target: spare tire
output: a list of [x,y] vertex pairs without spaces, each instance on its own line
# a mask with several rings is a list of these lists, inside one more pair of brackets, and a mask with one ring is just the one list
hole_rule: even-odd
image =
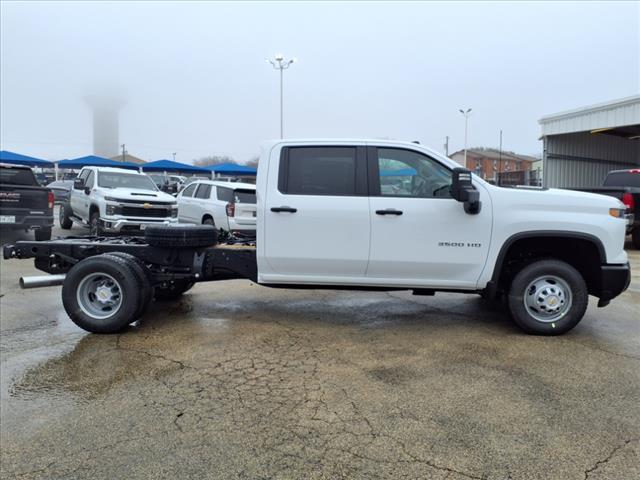
[[183,224],[179,225],[152,225],[147,227],[145,231],[145,240],[150,246],[165,247],[206,247],[216,245],[218,238],[216,229],[212,226],[208,225],[196,225]]

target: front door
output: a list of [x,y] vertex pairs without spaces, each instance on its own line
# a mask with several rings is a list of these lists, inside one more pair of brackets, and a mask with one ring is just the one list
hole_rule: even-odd
[[420,285],[427,287],[454,287],[474,288],[482,270],[487,256],[491,233],[492,215],[490,201],[486,192],[481,186],[477,185],[483,205],[480,213],[475,215],[465,214],[462,203],[451,198],[449,191],[451,180],[451,170],[434,159],[420,152],[410,149],[369,147],[367,151],[370,174],[371,253],[366,276],[372,279],[388,279],[395,284]]
[[265,245],[265,264],[259,266],[264,282],[279,282],[340,283],[349,282],[349,278],[363,278],[368,260],[370,227],[369,212],[369,200],[366,194],[366,168],[365,147],[335,145],[318,147],[294,146],[282,148],[279,158],[272,158],[269,165],[267,194],[263,218]]

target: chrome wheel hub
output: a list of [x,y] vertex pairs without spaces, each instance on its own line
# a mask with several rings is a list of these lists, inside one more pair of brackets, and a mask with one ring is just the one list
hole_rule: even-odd
[[93,273],[83,278],[78,287],[77,292],[77,301],[82,311],[87,315],[96,319],[105,319],[110,317],[116,313],[121,307],[123,299],[122,289],[118,281],[108,274],[102,273]]
[[572,299],[571,290],[568,284],[562,278],[551,275],[547,275],[536,279],[529,284],[525,291],[524,300],[525,307],[528,313],[536,320],[547,323],[558,321],[566,315],[570,309],[572,304]]

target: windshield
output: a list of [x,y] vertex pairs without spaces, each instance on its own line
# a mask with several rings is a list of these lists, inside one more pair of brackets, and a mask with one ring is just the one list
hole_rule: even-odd
[[25,168],[18,168],[4,167],[0,169],[0,184],[37,186],[38,184],[31,169]]
[[603,186],[624,187],[640,187],[640,173],[635,173],[631,171],[626,172],[620,172],[610,173],[606,178]]
[[98,172],[98,186],[105,188],[126,188],[146,190],[157,191],[156,185],[154,183],[151,179],[144,175],[139,175],[123,173],[107,172]]

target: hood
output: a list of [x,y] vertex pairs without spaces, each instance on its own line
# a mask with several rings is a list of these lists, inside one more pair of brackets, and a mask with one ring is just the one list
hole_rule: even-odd
[[498,205],[508,207],[516,207],[524,210],[564,212],[569,213],[597,213],[608,214],[609,208],[625,208],[621,201],[613,197],[591,193],[561,189],[530,189],[504,188],[491,186],[492,196],[500,200]]
[[164,192],[140,189],[124,188],[114,188],[116,189],[105,190],[103,195],[123,200],[154,201],[171,203],[176,202],[176,198]]

